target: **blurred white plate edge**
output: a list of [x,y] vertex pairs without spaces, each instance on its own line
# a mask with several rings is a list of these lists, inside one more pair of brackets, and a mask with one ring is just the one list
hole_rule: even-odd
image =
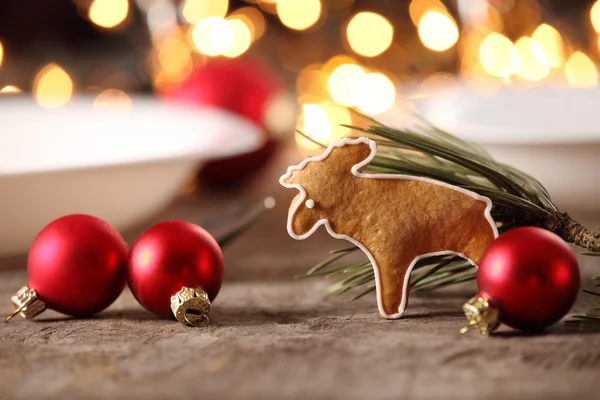
[[496,159],[520,169],[532,175],[546,186],[554,200],[562,210],[582,219],[595,223],[600,222],[600,113],[596,110],[600,100],[600,88],[588,89],[561,89],[544,86],[519,89],[506,88],[492,94],[481,93],[466,85],[455,85],[436,95],[404,101],[404,110],[402,100],[397,107],[384,115],[382,120],[393,126],[410,126],[410,112],[417,112],[432,124],[462,138],[479,143]]
[[0,178],[0,258],[25,253],[39,230],[54,219],[67,214],[82,213],[94,215],[105,220],[119,230],[126,230],[141,223],[166,206],[203,163],[211,159],[238,155],[250,152],[260,147],[264,139],[258,127],[240,117],[218,110],[186,110],[163,105],[156,100],[134,97],[132,110],[93,110],[90,99],[75,99],[62,110],[43,110],[29,100],[16,99],[12,102],[0,101]]

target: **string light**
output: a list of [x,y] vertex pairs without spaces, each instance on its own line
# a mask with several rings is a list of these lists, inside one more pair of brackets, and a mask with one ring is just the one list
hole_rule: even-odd
[[232,41],[230,45],[222,54],[227,57],[232,58],[237,57],[242,54],[249,49],[252,39],[252,34],[247,24],[243,21],[239,19],[232,19],[227,21],[231,30],[233,37]]
[[343,64],[336,68],[330,75],[328,81],[328,89],[332,99],[339,104],[349,107],[355,106],[357,101],[356,94],[357,86],[366,73],[362,68],[357,65],[351,64]]
[[192,34],[194,44],[198,51],[209,56],[217,56],[222,54],[232,46],[234,39],[234,33],[230,24],[224,19],[220,17],[212,17],[200,21],[197,26],[193,29]]
[[590,10],[590,19],[593,27],[598,34],[600,34],[600,1],[596,1]]
[[519,54],[520,63],[520,67],[517,74],[522,78],[529,81],[538,81],[548,76],[549,72],[547,56],[543,47],[536,41],[527,37],[522,37],[516,42],[515,46]]
[[504,36],[498,33],[492,33],[484,38],[479,47],[479,60],[485,71],[491,75],[502,78],[506,78],[520,70],[520,61],[519,52],[510,40]]
[[318,103],[324,102],[329,99],[329,95],[327,86],[328,82],[328,77],[322,70],[322,66],[319,64],[310,64],[301,70],[298,75],[296,81],[296,90],[299,95],[298,100],[299,104]]
[[107,29],[116,27],[124,22],[128,15],[129,11],[129,4],[128,0],[94,0],[89,9],[88,16],[93,23],[103,28],[107,28]]
[[587,88],[596,87],[598,82],[598,73],[596,67],[590,58],[582,52],[577,51],[570,56],[565,65],[565,75],[568,82],[572,87],[579,88]]
[[391,44],[393,37],[393,27],[389,21],[381,15],[371,12],[362,12],[355,15],[350,21],[347,27],[347,36],[350,46],[354,52],[366,57],[374,57],[385,51]]
[[161,68],[167,71],[171,74],[178,74],[192,67],[192,59],[190,49],[184,39],[179,35],[176,34],[169,37],[158,47],[157,58]]
[[[327,145],[348,135],[351,130],[341,125],[347,125],[351,124],[352,119],[348,109],[330,102],[318,104],[303,104],[296,128],[311,139],[323,145]],[[296,141],[299,147],[306,153],[310,154],[321,150],[321,147],[302,135],[296,133]]]
[[412,21],[415,26],[418,26],[422,17],[429,11],[435,11],[447,14],[447,10],[443,4],[440,0],[413,0],[409,6],[409,14]]
[[264,34],[266,27],[266,22],[264,17],[262,13],[253,7],[243,7],[230,14],[229,19],[238,19],[245,23],[248,27],[250,31],[251,35],[251,41],[254,41],[258,39]]
[[182,9],[182,14],[185,20],[192,24],[197,24],[202,20],[207,18],[216,17],[224,18],[226,15],[228,10],[229,4],[228,0],[186,0]]
[[3,94],[15,94],[20,93],[23,91],[21,89],[16,86],[12,85],[8,85],[0,89],[0,93]]
[[34,97],[40,106],[48,108],[57,108],[62,106],[68,102],[72,96],[73,90],[73,83],[66,71],[56,64],[49,64],[42,69],[37,75],[34,81],[33,89]]
[[394,105],[396,98],[396,91],[393,82],[386,76],[380,73],[372,73],[364,75],[356,86],[355,98],[357,107],[366,114],[371,115],[377,115],[388,110]]
[[563,40],[559,32],[551,26],[547,24],[542,24],[536,29],[532,35],[532,39],[536,42],[543,48],[544,52],[542,57],[538,54],[534,53],[539,62],[545,64],[548,68],[554,68],[559,67],[565,63],[564,45]]
[[117,89],[108,89],[101,92],[96,98],[93,103],[93,107],[99,109],[129,109],[132,105],[132,101],[129,95],[122,91]]
[[455,45],[459,37],[458,27],[452,17],[437,11],[427,11],[420,20],[418,26],[418,31],[421,42],[429,49],[440,52],[447,50]]
[[306,30],[315,24],[319,19],[321,15],[322,7],[320,0],[279,0],[276,4],[277,13],[282,23],[288,28],[296,30]]

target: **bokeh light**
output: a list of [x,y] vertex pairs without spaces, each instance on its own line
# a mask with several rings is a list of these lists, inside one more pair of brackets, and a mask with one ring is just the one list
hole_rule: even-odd
[[[337,141],[350,134],[350,129],[340,125],[347,125],[351,124],[352,118],[348,109],[342,106],[329,102],[318,104],[303,104],[296,127],[301,132],[315,141],[326,146],[333,142]],[[321,151],[321,147],[300,134],[296,134],[296,141],[300,148],[306,154],[310,154]]]
[[418,26],[422,17],[429,11],[435,11],[447,14],[446,8],[440,0],[412,0],[409,6],[409,11],[410,17],[414,25]]
[[298,95],[298,101],[300,104],[311,103],[320,103],[329,99],[328,87],[328,76],[322,70],[322,65],[318,64],[310,64],[301,70],[298,75],[296,81],[296,88]]
[[161,68],[173,75],[183,73],[181,72],[192,68],[192,58],[189,46],[185,40],[179,35],[175,34],[170,36],[162,43],[158,47],[157,58]]
[[380,73],[369,73],[362,77],[356,86],[355,93],[356,104],[359,109],[366,114],[373,116],[384,112],[388,110],[394,105],[396,98],[396,91],[393,82],[386,76]]
[[306,30],[315,24],[320,19],[322,8],[321,0],[279,0],[276,4],[277,13],[282,23],[288,28],[296,30]]
[[532,82],[538,81],[548,76],[549,72],[547,56],[545,54],[545,50],[538,42],[527,37],[522,37],[516,42],[515,46],[519,54],[520,63],[520,67],[517,73],[519,77]]
[[344,64],[353,64],[357,65],[359,64],[357,60],[349,55],[341,54],[342,55],[337,55],[329,59],[323,64],[321,69],[323,73],[329,76],[335,69]]
[[128,15],[129,11],[129,0],[94,0],[89,9],[88,16],[93,23],[103,28],[114,28],[124,22]]
[[238,19],[244,22],[248,27],[250,31],[251,35],[251,41],[254,41],[258,39],[264,34],[266,27],[266,22],[264,17],[262,13],[257,9],[253,7],[243,7],[231,13],[228,18],[229,20]]
[[191,24],[197,24],[202,20],[207,18],[216,17],[224,18],[227,13],[229,5],[227,0],[186,0],[185,4],[183,5],[182,12],[183,17]]
[[271,96],[265,106],[263,121],[266,131],[273,135],[277,139],[286,139],[292,135],[294,131],[294,126],[297,119],[298,109],[295,98],[291,93],[286,90],[279,90],[276,94]]
[[2,44],[2,42],[0,42],[0,67],[2,66],[4,55],[4,48]]
[[598,34],[600,34],[600,1],[596,1],[590,10],[590,19],[593,27]]
[[360,66],[352,64],[343,64],[336,68],[330,75],[328,79],[328,89],[332,99],[339,104],[350,107],[357,104],[356,92],[359,83],[366,73]]
[[0,89],[0,93],[3,94],[15,94],[20,93],[23,91],[21,89],[16,86],[12,85],[8,85]]
[[93,107],[97,109],[127,109],[131,108],[132,104],[132,100],[128,94],[120,90],[116,89],[108,89],[101,92],[96,98],[93,103]]
[[217,56],[224,53],[226,51],[232,46],[234,39],[234,33],[232,28],[228,21],[220,17],[212,17],[200,21],[197,26],[193,29],[192,34],[193,42],[198,51],[209,56]]
[[419,37],[424,46],[432,50],[440,52],[447,50],[455,45],[459,37],[459,33],[457,25],[450,15],[444,14],[438,11],[427,11],[420,20],[418,26]]
[[502,78],[506,78],[520,70],[520,59],[518,50],[508,38],[498,33],[491,33],[482,41],[479,47],[479,60],[486,72],[494,76]]
[[230,58],[234,58],[242,54],[249,49],[252,39],[252,34],[247,24],[243,21],[239,19],[231,19],[227,21],[233,35],[233,39],[230,45],[226,50],[222,52],[222,56],[223,55]]
[[565,63],[564,45],[563,40],[559,32],[551,26],[547,24],[542,24],[532,33],[532,39],[542,47],[544,51],[544,58],[538,58],[538,61],[542,63],[547,63],[546,66],[550,68],[554,68],[559,67]]
[[598,82],[598,73],[596,67],[593,62],[588,56],[581,52],[577,51],[570,56],[565,65],[565,75],[568,82],[572,87],[579,88],[587,88],[596,87]]
[[48,108],[57,108],[62,106],[68,102],[72,96],[73,90],[73,83],[66,71],[56,64],[50,64],[41,69],[34,80],[33,89],[34,97],[40,106]]
[[387,19],[380,15],[372,12],[362,12],[355,15],[350,21],[347,27],[347,36],[350,46],[354,52],[366,57],[374,57],[385,51],[390,45],[392,41],[394,30],[392,25]]

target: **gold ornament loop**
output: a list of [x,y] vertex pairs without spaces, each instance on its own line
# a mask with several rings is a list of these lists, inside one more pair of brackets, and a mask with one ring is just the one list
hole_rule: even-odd
[[207,326],[210,321],[209,318],[209,314],[211,310],[211,304],[206,292],[200,288],[196,288],[182,287],[176,294],[171,297],[171,309],[174,315],[179,322],[185,325],[197,327]]
[[466,332],[472,327],[476,327],[483,336],[489,336],[499,325],[499,313],[498,309],[492,306],[486,298],[476,295],[463,305],[463,310],[468,321],[468,325],[462,328],[460,332],[464,334]]
[[33,289],[26,285],[19,289],[15,295],[10,298],[15,308],[12,314],[8,315],[4,320],[4,322],[9,322],[14,317],[19,314],[24,318],[29,319],[33,318],[41,313],[46,309],[46,305],[38,296],[37,292]]

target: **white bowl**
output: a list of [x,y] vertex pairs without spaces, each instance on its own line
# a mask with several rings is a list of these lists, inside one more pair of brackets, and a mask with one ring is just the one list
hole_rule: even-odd
[[600,221],[600,115],[598,107],[600,103],[600,89],[583,90],[536,87],[525,90],[505,89],[491,95],[481,94],[466,87],[460,87],[432,97],[415,100],[414,104],[422,115],[433,124],[449,132],[481,144],[498,160],[523,170],[535,177],[544,184],[561,210],[583,218]]
[[94,215],[105,220],[120,230],[128,229],[158,211],[168,203],[202,163],[210,159],[236,155],[256,150],[261,144],[263,138],[257,126],[235,115],[221,111],[177,108],[166,106],[154,99],[133,97],[132,108],[125,110],[94,110],[90,99],[80,98],[57,110],[46,110],[35,105],[31,100],[14,98],[0,102],[0,257],[25,253],[37,232],[53,219],[67,214],[82,213]]

